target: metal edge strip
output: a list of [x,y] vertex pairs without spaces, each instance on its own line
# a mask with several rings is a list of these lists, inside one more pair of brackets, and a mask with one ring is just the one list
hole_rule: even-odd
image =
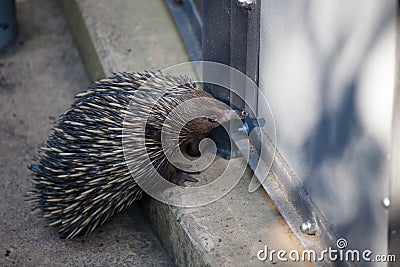
[[[201,42],[197,37],[194,29],[194,25],[192,25],[191,20],[188,16],[185,11],[185,7],[181,4],[174,3],[174,0],[164,0],[172,16],[178,30],[181,36],[190,58],[192,61],[196,61],[201,60],[202,56]],[[192,10],[194,13],[193,6]]]
[[[388,253],[396,255],[397,259],[400,255],[400,220],[399,216],[400,212],[400,164],[399,166],[400,158],[400,114],[400,59],[400,1],[397,1],[397,13],[396,46],[395,74],[393,103],[392,134],[391,139],[390,176],[389,195],[390,193],[389,219],[388,242]],[[390,266],[398,266],[394,261]]]
[[[275,145],[264,131],[259,128],[255,128],[249,133],[250,149],[245,148],[244,145],[248,146],[248,142],[235,136],[232,137],[235,146],[241,151],[249,150],[249,156],[248,165],[267,193],[288,225],[299,240],[306,250],[312,250],[316,252],[318,257],[322,252],[329,247],[335,248],[337,237],[327,221],[313,202],[310,196],[304,188],[301,182],[291,170],[288,164],[278,150],[274,154]],[[310,220],[318,225],[318,230],[316,235],[307,235],[300,230],[301,223]],[[326,256],[322,261],[318,261],[314,262],[316,266],[357,266],[352,262],[329,262]],[[266,153],[264,158],[260,158],[259,148],[253,144],[258,142],[263,138],[263,145]],[[266,163],[271,161],[273,159],[272,169],[270,170],[270,165]]]

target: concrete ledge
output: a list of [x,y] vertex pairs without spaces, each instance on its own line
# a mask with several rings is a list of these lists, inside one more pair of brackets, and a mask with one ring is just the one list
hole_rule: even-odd
[[80,55],[85,65],[88,75],[91,80],[96,80],[105,77],[106,75],[102,64],[92,41],[92,38],[89,32],[78,5],[76,1],[59,1],[65,15],[67,15],[67,19],[69,28],[75,42],[79,50]]
[[[289,251],[295,249],[301,252],[302,248],[299,242],[288,227],[263,189],[250,194],[247,189],[253,173],[248,168],[245,175],[231,192],[216,202],[197,208],[180,208],[167,205],[148,197],[141,201],[142,208],[165,248],[177,266],[254,266],[285,265],[285,262],[271,261],[262,262],[257,259],[257,252],[266,245],[271,249]],[[165,4],[162,0],[139,1],[76,0],[59,0],[85,63],[90,76],[93,80],[116,71],[136,71],[160,69],[189,60],[181,39]],[[201,183],[206,182],[211,177],[217,177],[227,164],[226,160],[218,159],[208,169],[197,177]],[[238,165],[246,164],[242,158],[235,159]],[[310,263],[297,263],[299,267]]]
[[159,0],[143,1],[131,1],[117,0],[113,1],[79,0],[59,0],[60,4],[63,9],[71,31],[77,44],[91,79],[97,79],[105,75],[109,76],[112,72],[125,71],[136,71],[162,69],[170,65],[188,61],[189,57],[185,52],[183,43],[163,1]]
[[[177,266],[260,266],[285,265],[285,262],[280,262],[276,260],[263,262],[257,259],[257,252],[267,246],[271,249],[289,251],[296,248],[299,252],[303,250],[299,242],[290,230],[279,214],[264,190],[260,189],[253,193],[248,193],[248,186],[253,173],[248,168],[243,177],[231,192],[217,201],[201,207],[191,208],[181,208],[169,206],[149,198],[144,199],[142,207],[163,244],[165,249]],[[211,167],[196,178],[202,181],[224,169],[227,162],[219,157]],[[239,157],[234,164],[239,166],[245,162]],[[296,263],[300,266],[309,266],[309,263]]]

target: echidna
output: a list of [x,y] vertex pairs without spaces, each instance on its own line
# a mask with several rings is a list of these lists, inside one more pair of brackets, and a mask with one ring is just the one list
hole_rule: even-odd
[[[33,188],[28,194],[29,201],[39,216],[45,218],[50,226],[58,227],[59,234],[65,238],[72,238],[79,235],[87,235],[109,218],[142,197],[143,192],[129,171],[126,163],[122,146],[122,138],[124,117],[128,112],[138,120],[146,120],[145,134],[141,136],[132,134],[129,138],[133,139],[144,138],[146,149],[132,150],[133,158],[140,159],[146,152],[153,166],[139,166],[142,162],[130,162],[144,169],[154,167],[165,179],[181,186],[185,180],[196,181],[186,173],[173,166],[166,158],[161,142],[161,131],[171,110],[181,103],[190,99],[201,98],[202,102],[191,108],[204,114],[182,125],[178,125],[188,114],[180,112],[181,119],[169,120],[178,124],[165,127],[180,129],[179,138],[179,146],[187,148],[187,153],[193,156],[199,156],[198,142],[210,131],[221,123],[234,118],[235,112],[222,103],[216,105],[214,99],[207,93],[199,88],[186,77],[166,75],[160,72],[127,73],[123,72],[99,81],[78,95],[71,106],[57,121],[45,146],[39,149],[39,155],[29,167],[34,174]],[[138,172],[136,178],[147,179],[146,172]]]

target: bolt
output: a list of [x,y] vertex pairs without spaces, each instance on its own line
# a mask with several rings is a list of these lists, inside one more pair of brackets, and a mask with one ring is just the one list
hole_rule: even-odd
[[316,223],[309,220],[306,220],[308,221],[302,223],[300,227],[301,231],[306,234],[311,235],[315,235],[317,231],[317,228]]
[[388,197],[384,197],[382,200],[382,205],[386,208],[388,208],[389,207],[391,203],[389,198]]
[[244,8],[248,10],[251,10],[253,8],[254,4],[254,0],[237,0],[237,2],[238,6]]

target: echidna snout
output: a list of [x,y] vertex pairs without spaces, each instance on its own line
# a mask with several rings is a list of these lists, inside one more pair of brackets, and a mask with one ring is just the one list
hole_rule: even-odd
[[[136,174],[141,179],[146,179],[146,168],[154,167],[165,179],[181,185],[189,176],[169,163],[162,152],[161,133],[163,125],[171,110],[183,101],[196,98],[213,99],[209,94],[201,90],[187,78],[167,75],[159,72],[127,73],[123,72],[96,82],[90,87],[77,95],[76,99],[68,110],[60,116],[46,144],[42,147],[30,168],[33,174],[33,185],[27,199],[32,203],[33,209],[51,225],[58,228],[59,234],[66,238],[72,238],[79,235],[87,235],[112,216],[142,197],[143,192],[132,177],[126,163],[122,146],[122,134],[125,115],[131,114],[134,124],[144,119],[145,111],[151,111],[148,117],[144,135],[146,150],[135,149],[131,151],[133,160],[129,164],[138,167]],[[214,111],[186,124],[179,135],[181,145],[187,147],[188,152],[194,155],[198,154],[198,143],[210,130],[218,126],[219,122],[232,119],[234,112],[222,104],[213,107],[208,103],[194,108]],[[142,166],[140,160],[143,153],[147,153],[153,166]],[[138,133],[132,132],[131,139],[136,142],[139,137]],[[154,106],[154,95],[161,95]],[[184,113],[177,120],[184,119]]]

